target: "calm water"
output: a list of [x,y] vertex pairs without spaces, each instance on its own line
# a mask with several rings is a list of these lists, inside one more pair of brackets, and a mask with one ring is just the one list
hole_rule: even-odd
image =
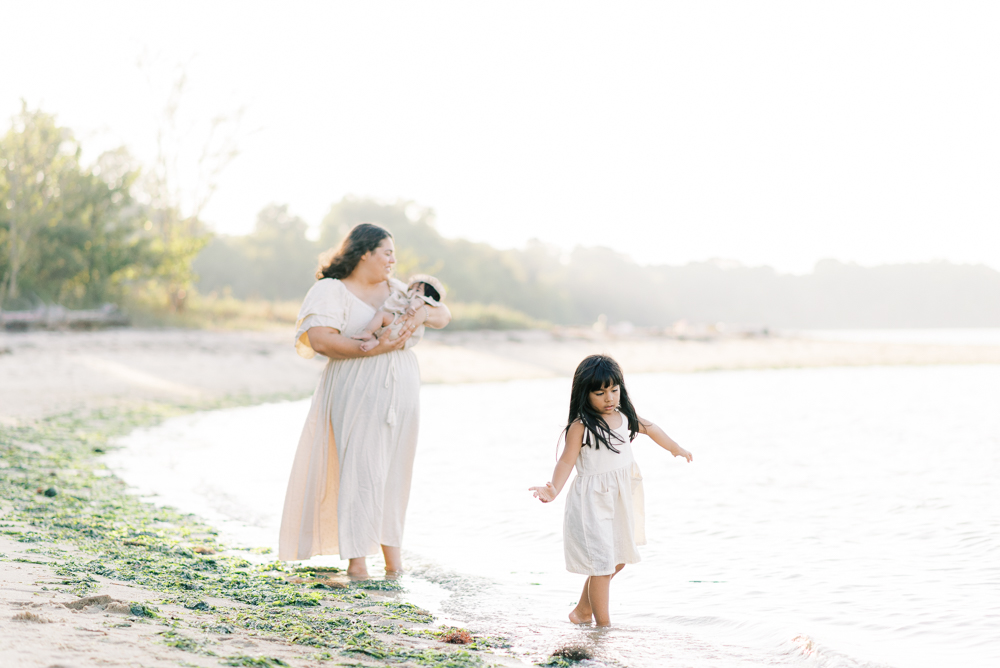
[[[641,549],[644,562],[627,568],[612,582],[612,630],[576,628],[564,619],[579,594],[582,577],[564,572],[561,542],[562,501],[542,506],[525,488],[549,480],[568,397],[568,379],[423,387],[421,435],[407,529],[408,598],[473,629],[514,634],[516,649],[534,661],[570,640],[591,645],[603,664],[635,666],[990,667],[1000,665],[1000,415],[1000,366],[824,369],[634,375],[627,380],[637,408],[696,455],[688,465],[639,436],[635,450],[645,478],[648,545]],[[287,473],[308,402],[294,402],[186,416],[129,436],[112,461],[126,479],[159,500],[203,515],[243,545],[275,545]]]

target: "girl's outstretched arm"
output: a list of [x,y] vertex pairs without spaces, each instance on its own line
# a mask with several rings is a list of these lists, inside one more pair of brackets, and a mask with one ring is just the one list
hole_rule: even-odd
[[565,447],[553,471],[552,480],[544,486],[529,487],[529,491],[533,492],[535,497],[545,503],[553,501],[561,491],[570,475],[581,451],[584,428],[581,423],[577,422],[571,425],[567,431],[565,442]]
[[672,440],[663,430],[653,423],[645,420],[639,417],[639,432],[647,435],[658,445],[677,457],[683,457],[690,463],[693,458],[692,454]]

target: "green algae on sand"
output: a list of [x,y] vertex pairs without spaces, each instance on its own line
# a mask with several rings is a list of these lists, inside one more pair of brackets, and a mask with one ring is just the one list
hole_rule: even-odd
[[[194,516],[148,503],[129,493],[125,483],[110,473],[100,458],[116,435],[203,407],[156,404],[140,409],[120,409],[54,416],[29,425],[0,426],[0,495],[3,521],[0,532],[23,543],[45,560],[16,559],[52,566],[59,579],[45,588],[86,596],[99,590],[105,579],[143,587],[159,594],[159,603],[182,605],[196,616],[188,631],[224,634],[236,629],[263,634],[318,651],[304,658],[330,660],[349,655],[384,664],[407,663],[445,668],[476,668],[486,665],[481,656],[462,650],[408,647],[393,641],[393,635],[432,637],[441,633],[421,627],[431,623],[434,617],[414,605],[390,598],[404,588],[395,581],[342,582],[335,579],[337,569],[297,567],[281,562],[253,563],[218,542],[216,531]],[[132,622],[161,624],[167,627],[160,635],[162,644],[203,656],[217,656],[218,652],[187,634],[182,621],[165,619],[153,604],[129,602]],[[220,656],[224,665],[256,666],[285,665],[270,657]]]

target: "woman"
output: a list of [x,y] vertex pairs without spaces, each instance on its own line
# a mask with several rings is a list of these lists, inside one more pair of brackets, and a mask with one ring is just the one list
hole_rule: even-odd
[[[365,223],[354,227],[319,272],[300,309],[296,337],[296,352],[307,359],[319,353],[330,359],[320,378],[296,453],[286,494],[279,543],[280,560],[302,560],[318,554],[338,554],[349,561],[348,575],[367,577],[366,557],[382,550],[388,574],[402,572],[400,549],[419,424],[419,368],[412,348],[423,329],[410,329],[366,352],[352,336],[361,332],[392,291],[405,292],[405,284],[389,277],[396,261],[391,233],[379,226]],[[428,307],[426,326],[444,328],[452,317],[446,306]]]

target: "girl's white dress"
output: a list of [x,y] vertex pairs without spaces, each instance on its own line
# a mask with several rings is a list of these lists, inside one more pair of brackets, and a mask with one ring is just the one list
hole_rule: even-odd
[[614,430],[625,441],[612,443],[620,453],[611,452],[603,443],[597,450],[592,446],[583,445],[575,466],[577,474],[567,493],[564,520],[564,546],[567,571],[588,575],[608,575],[614,573],[617,564],[633,564],[641,560],[636,546],[645,544],[643,491],[641,473],[633,457],[626,419],[622,416],[622,425]]
[[[279,560],[302,560],[318,554],[339,554],[342,560],[376,554],[380,545],[401,546],[419,426],[419,367],[411,348],[423,330],[418,327],[404,349],[368,357],[328,361],[319,380],[295,456],[287,488],[279,539]],[[377,310],[351,293],[338,279],[320,279],[309,291],[300,310],[296,334],[296,350],[301,357],[311,358],[316,354],[309,345],[307,329],[317,326],[333,327],[348,337],[362,332]],[[394,279],[388,280],[394,297],[405,297],[406,285]]]

